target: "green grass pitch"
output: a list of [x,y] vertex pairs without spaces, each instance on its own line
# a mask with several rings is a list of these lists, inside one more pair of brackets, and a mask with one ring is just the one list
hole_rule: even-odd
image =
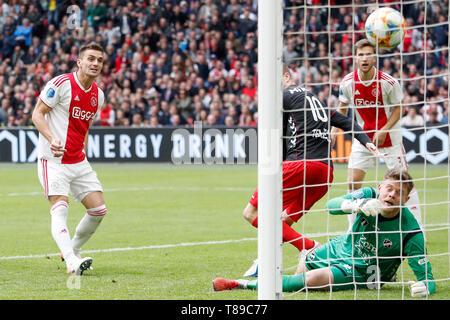
[[[253,165],[217,165],[109,164],[93,163],[104,188],[108,213],[97,232],[83,249],[94,259],[93,270],[86,272],[77,283],[65,273],[65,264],[60,261],[57,248],[51,236],[49,207],[37,178],[36,165],[0,164],[0,217],[0,300],[19,299],[123,299],[204,300],[257,299],[257,291],[240,291],[213,292],[211,284],[215,277],[241,278],[257,254],[257,230],[245,221],[241,214],[257,183],[257,168]],[[427,228],[428,247],[435,279],[450,279],[448,232],[449,216],[448,166],[413,165],[410,171],[417,180],[416,184],[421,199],[426,205],[422,210]],[[301,233],[313,236],[321,242],[327,241],[326,233],[337,233],[347,228],[346,217],[327,215],[322,209],[326,199],[346,193],[346,166],[335,165],[335,182],[328,193],[294,228]],[[284,297],[291,299],[411,299],[408,288],[392,284],[384,286],[381,290],[365,290],[341,292],[304,292]],[[70,198],[69,227],[72,236],[77,224],[84,214],[83,206]],[[298,258],[298,251],[289,245],[283,247],[283,266],[291,274]],[[437,283],[437,293],[429,299],[450,299],[450,280],[442,280]],[[403,276],[405,281],[415,279],[406,261],[399,270],[398,281]],[[381,179],[382,172],[369,172],[367,180]]]

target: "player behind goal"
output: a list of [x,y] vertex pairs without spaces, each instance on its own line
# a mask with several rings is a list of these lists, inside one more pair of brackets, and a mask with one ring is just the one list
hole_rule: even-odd
[[[401,105],[403,97],[403,91],[398,81],[390,75],[380,70],[375,67],[376,61],[375,47],[365,38],[356,42],[355,46],[356,64],[356,70],[346,75],[341,82],[339,90],[339,105],[337,111],[347,115],[351,104],[354,108],[357,122],[365,131],[382,153],[386,154],[384,158],[388,169],[399,168],[404,170],[408,169],[405,152],[402,141],[401,124],[400,119],[403,113]],[[353,139],[352,148],[348,165],[348,190],[352,191],[360,188],[368,170],[375,167],[378,160],[371,155],[357,139]],[[420,201],[416,189],[412,189],[409,200],[406,204],[421,225]],[[332,146],[335,140],[335,134],[338,129],[332,128]],[[349,215],[349,229],[352,224],[355,215]]]

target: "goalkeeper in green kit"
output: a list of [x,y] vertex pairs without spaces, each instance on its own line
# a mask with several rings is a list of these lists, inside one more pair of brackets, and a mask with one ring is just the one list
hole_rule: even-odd
[[[377,289],[380,285],[391,281],[402,261],[406,258],[418,281],[408,281],[412,297],[426,297],[436,291],[431,265],[427,257],[424,236],[415,218],[407,208],[402,206],[408,199],[408,195],[414,186],[410,175],[405,171],[398,169],[392,169],[385,174],[383,182],[379,184],[377,189],[366,187],[355,191],[344,196],[332,199],[327,202],[326,207],[330,214],[341,215],[356,212],[357,216],[350,233],[331,239],[326,243],[303,253],[300,259],[299,265],[295,275],[282,275],[282,287],[285,292],[298,291],[304,288],[326,290],[346,290],[356,288]],[[214,290],[219,291],[231,289],[257,289],[258,280],[234,280],[218,278],[213,281]]]

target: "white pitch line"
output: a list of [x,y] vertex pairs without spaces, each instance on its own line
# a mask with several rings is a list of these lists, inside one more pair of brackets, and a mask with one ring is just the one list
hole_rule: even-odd
[[[147,246],[135,247],[113,248],[107,249],[89,250],[83,251],[83,254],[90,253],[117,252],[143,250],[184,247],[190,246],[211,245],[243,242],[250,241],[256,241],[258,238],[242,238],[244,239],[232,240],[207,241],[205,242],[193,242],[173,244],[159,245]],[[43,258],[55,256],[60,256],[60,253],[48,253],[50,254],[28,255],[14,256],[4,257],[0,257],[0,261],[5,260],[24,259]],[[444,230],[449,229],[450,224],[446,223],[439,224],[425,224],[425,232]],[[314,238],[328,236],[328,237],[335,236],[339,236],[345,233],[347,231],[334,231],[336,232],[322,233],[318,233],[304,234],[305,237],[310,238]]]
[[[183,247],[189,246],[208,245],[220,244],[235,243],[249,241],[254,241],[258,238],[242,238],[244,239],[234,240],[211,241],[201,242],[183,243],[173,244],[159,245],[147,246],[135,247],[113,248],[107,249],[89,250],[83,251],[83,254],[92,253],[114,252],[129,251],[141,250],[158,249],[164,248]],[[27,259],[40,258],[55,256],[60,256],[60,253],[52,253],[48,254],[30,255],[16,256],[4,257],[0,257],[0,260]]]
[[[166,187],[162,186],[150,186],[148,187],[141,187],[123,188],[119,188],[105,189],[104,192],[106,193],[113,192],[136,191],[196,191],[228,191],[232,192],[251,191],[255,188],[237,187],[178,187],[170,186]],[[28,196],[39,196],[43,195],[43,191],[32,191],[34,192],[12,193],[0,194],[0,197],[5,197]]]
[[[147,246],[135,247],[113,248],[107,249],[89,250],[83,251],[83,254],[92,253],[115,252],[131,251],[140,250],[146,250],[168,248],[172,248],[192,246],[209,245],[223,244],[232,243],[236,243],[250,241],[256,241],[258,238],[242,238],[244,239],[232,240],[224,240],[214,241],[182,243],[174,244],[159,245]],[[24,259],[43,258],[55,256],[60,256],[60,253],[48,253],[50,254],[27,255],[4,257],[0,257],[0,261],[3,260]],[[320,237],[328,234],[317,233],[315,234],[305,235],[311,237]],[[329,233],[330,236],[343,234],[345,231],[340,231],[338,232]]]

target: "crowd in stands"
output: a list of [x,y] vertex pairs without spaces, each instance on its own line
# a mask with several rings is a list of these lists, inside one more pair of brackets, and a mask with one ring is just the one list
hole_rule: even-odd
[[[66,1],[46,0],[0,0],[0,125],[9,127],[18,126],[32,126],[31,115],[39,94],[46,82],[60,74],[75,71],[78,47],[93,40],[105,48],[106,58],[101,76],[96,81],[105,93],[106,101],[93,125],[104,126],[157,127],[166,126],[191,126],[198,121],[211,126],[223,125],[256,126],[258,122],[257,0],[138,0],[134,1],[114,0]],[[283,57],[302,84],[309,88],[327,105],[336,108],[339,83],[343,76],[353,69],[353,42],[364,36],[364,24],[370,6],[352,7],[352,3],[361,4],[376,2],[371,0],[286,0],[284,14],[284,40]],[[393,5],[407,18],[408,30],[403,45],[393,52],[380,52],[378,66],[401,81],[404,89],[407,114],[401,121],[406,126],[421,126],[425,123],[434,124],[448,123],[448,0]]]

